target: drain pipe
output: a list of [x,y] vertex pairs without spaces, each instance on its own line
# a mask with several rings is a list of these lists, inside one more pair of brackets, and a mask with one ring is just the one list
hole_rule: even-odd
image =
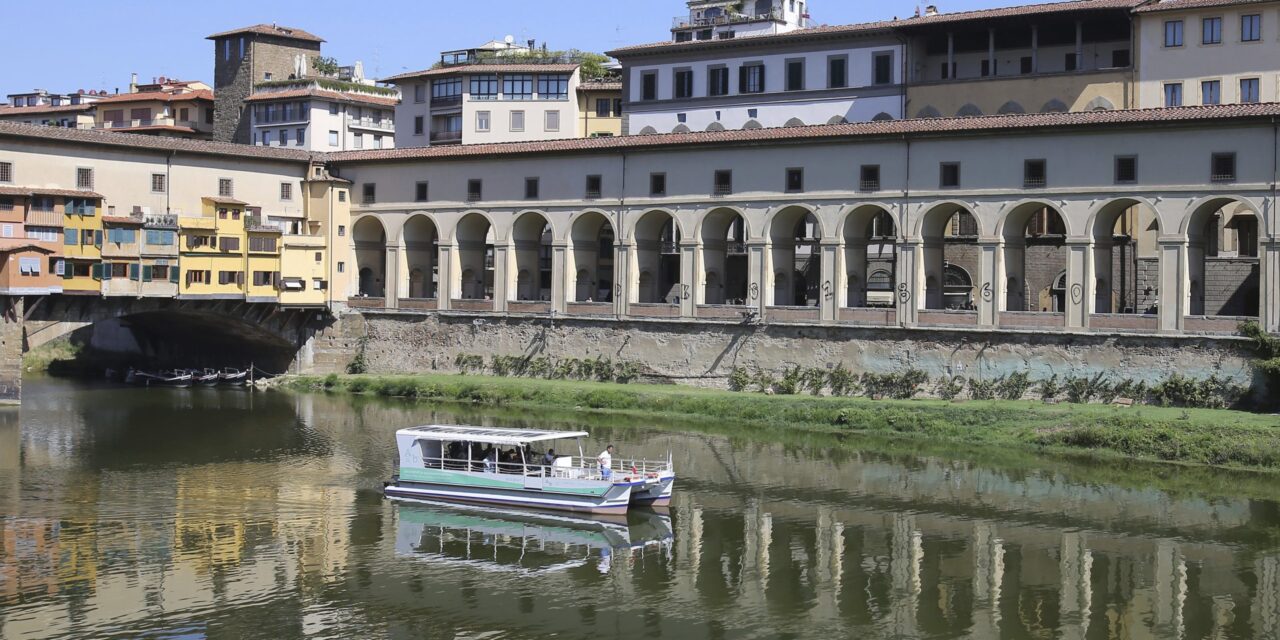
[[[628,295],[627,288],[617,281],[617,266],[620,262],[618,248],[619,242],[622,238],[622,212],[626,205],[627,171],[627,153],[624,149],[621,154],[621,172],[619,204],[614,213],[615,220],[613,258],[615,269],[613,287],[615,316],[619,321],[624,318],[621,308],[624,303],[620,298],[624,295]],[[628,262],[625,276],[629,285],[629,274],[631,266]]]

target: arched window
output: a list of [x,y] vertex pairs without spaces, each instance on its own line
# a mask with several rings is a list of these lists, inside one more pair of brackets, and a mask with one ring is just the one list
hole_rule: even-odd
[[943,272],[944,290],[944,307],[950,309],[973,309],[972,290],[972,279],[966,270],[954,264],[945,264]]

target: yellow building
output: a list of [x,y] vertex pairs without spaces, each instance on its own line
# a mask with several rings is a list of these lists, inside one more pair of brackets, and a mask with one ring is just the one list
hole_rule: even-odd
[[578,125],[578,137],[594,137],[617,136],[622,135],[622,83],[618,81],[586,81],[579,85],[577,92],[580,118]]
[[179,216],[179,266],[180,270],[179,299],[244,299],[247,291],[247,254],[245,222],[247,203],[228,197],[202,197],[202,213],[198,216]]
[[280,227],[266,224],[259,213],[245,217],[245,227],[247,242],[246,301],[253,302],[274,303],[278,301],[281,271],[281,241],[282,231]]
[[100,295],[103,276],[101,258],[104,239],[101,215],[101,195],[87,191],[45,190],[51,193],[39,193],[32,197],[32,211],[53,211],[60,205],[63,210],[63,227],[64,231],[63,252],[65,257],[63,293],[70,295]]

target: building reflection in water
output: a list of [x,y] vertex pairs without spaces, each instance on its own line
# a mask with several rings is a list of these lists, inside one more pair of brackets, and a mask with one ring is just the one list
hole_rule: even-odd
[[[1054,473],[1010,472],[924,457],[833,454],[673,433],[598,431],[629,451],[642,451],[652,438],[681,455],[684,483],[668,514],[644,511],[621,523],[554,515],[386,503],[373,487],[394,465],[384,448],[385,428],[424,417],[384,406],[356,409],[316,395],[279,407],[267,396],[252,401],[283,434],[258,434],[244,447],[185,454],[183,462],[164,466],[133,452],[114,457],[112,447],[139,443],[122,424],[138,416],[123,410],[104,428],[86,406],[69,419],[22,422],[0,411],[0,636],[34,638],[183,632],[190,636],[254,634],[288,638],[351,632],[367,636],[410,637],[463,631],[476,636],[507,629],[517,636],[699,637],[761,635],[783,628],[805,637],[989,638],[1280,638],[1280,550],[1274,541],[1280,510],[1274,503],[1228,498],[1214,499],[1092,482]],[[61,416],[61,404],[41,409]],[[187,405],[209,407],[194,395]]]

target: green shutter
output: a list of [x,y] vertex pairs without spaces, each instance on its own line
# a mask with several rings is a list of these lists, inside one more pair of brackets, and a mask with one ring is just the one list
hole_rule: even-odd
[[148,282],[152,281],[152,266],[148,265],[142,265],[142,282]]
[[91,268],[91,274],[94,280],[103,280],[103,263],[94,263]]
[[94,242],[95,246],[100,248],[103,243],[103,232],[100,230],[94,230]]
[[74,246],[78,244],[78,233],[76,229],[64,229],[64,245],[70,246]]
[[102,280],[108,280],[112,279],[112,263],[101,263]]
[[177,283],[179,280],[179,269],[177,265],[170,265],[170,271],[169,271],[171,283]]
[[130,263],[128,266],[128,271],[129,279],[135,281],[139,280],[139,264],[135,263]]

